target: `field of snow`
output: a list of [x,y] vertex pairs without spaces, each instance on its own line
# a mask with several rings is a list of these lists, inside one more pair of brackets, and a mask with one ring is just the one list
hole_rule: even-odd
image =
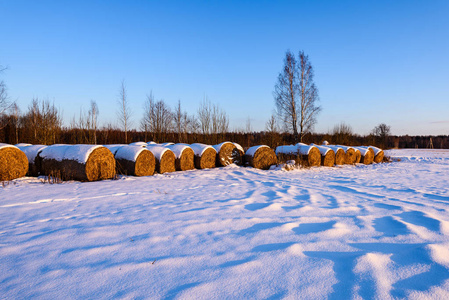
[[368,298],[449,299],[449,150],[389,150],[388,155],[402,159],[397,163],[304,169],[289,171],[275,170],[265,171],[233,165],[218,169],[186,171],[148,177],[123,177],[118,180],[86,183],[72,182],[51,185],[35,178],[22,178],[0,189],[0,296],[7,299],[43,298],[48,299],[87,298],[216,299],[347,299]]

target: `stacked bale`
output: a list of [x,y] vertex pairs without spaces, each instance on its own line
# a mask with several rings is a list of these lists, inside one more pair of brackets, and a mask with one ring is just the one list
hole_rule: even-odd
[[116,160],[117,170],[118,173],[126,175],[141,176],[150,176],[154,174],[156,162],[153,153],[144,147],[138,146],[125,145],[125,146],[120,147],[115,151],[114,156]]
[[[336,153],[331,147],[325,146],[321,146],[313,144],[310,145],[313,146],[317,147],[320,152],[321,156],[321,165],[324,166],[330,167],[334,166],[335,163],[336,165]],[[343,153],[343,160],[344,158],[344,151]]]
[[307,145],[302,143],[299,143],[295,145],[298,149],[298,153],[301,160],[301,163],[306,166],[320,166],[321,164],[321,154],[318,148],[314,146]]
[[352,164],[356,163],[356,158],[357,160],[355,148],[352,147],[337,145],[337,147],[343,149],[345,153],[345,164]]
[[27,157],[29,165],[27,175],[36,177],[42,174],[42,163],[41,159],[38,154],[45,148],[48,147],[45,145],[32,145],[28,146],[18,146],[19,149],[23,152],[24,152]]
[[244,163],[244,158],[245,152],[243,148],[240,144],[236,143],[232,143],[236,146],[237,150],[239,153],[240,160],[237,159],[233,162],[238,165],[243,165]]
[[0,143],[0,181],[7,181],[11,180],[25,176],[28,170],[28,160],[26,155],[17,147],[8,144]]
[[219,166],[226,166],[232,164],[237,161],[241,161],[240,154],[239,150],[237,148],[234,143],[228,142],[224,142],[213,146],[217,153],[216,160],[216,165]]
[[263,170],[269,169],[271,165],[276,165],[277,161],[276,153],[269,147],[265,145],[258,145],[260,146],[255,146],[248,149],[245,154],[245,161],[249,166],[260,169],[265,169]]
[[52,145],[41,150],[38,155],[42,160],[42,170],[45,175],[58,177],[63,180],[93,181],[113,178],[116,173],[116,163],[112,153],[107,147],[96,145]]
[[33,144],[25,143],[19,143],[14,145],[20,149],[22,147],[30,146]]
[[195,157],[194,151],[188,145],[182,144],[175,144],[173,145],[168,145],[167,148],[168,148],[174,153],[175,157],[175,167],[177,171],[183,171],[190,170],[195,168],[194,159],[194,155]]
[[174,172],[176,171],[175,164],[175,160],[176,158],[174,153],[169,149],[168,148],[156,145],[147,145],[148,150],[150,150],[153,154],[155,158],[156,162],[156,171],[161,174],[169,172]]
[[199,143],[195,143],[190,145],[195,154],[194,159],[194,163],[196,168],[199,169],[212,168],[216,167],[216,160],[217,152],[212,146]]
[[361,156],[360,163],[366,164],[370,164],[373,162],[374,158],[374,151],[371,149],[360,147],[354,147],[360,152]]

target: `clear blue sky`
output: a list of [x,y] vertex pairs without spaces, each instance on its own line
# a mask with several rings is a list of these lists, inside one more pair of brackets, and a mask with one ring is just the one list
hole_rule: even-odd
[[343,121],[352,126],[356,133],[367,134],[378,124],[384,122],[391,126],[393,134],[449,134],[449,1],[157,1],[38,1],[0,0],[0,65],[9,67],[0,77],[6,82],[11,100],[17,100],[22,110],[26,110],[33,97],[51,100],[62,109],[66,123],[83,107],[87,109],[91,99],[98,102],[101,123],[114,122],[116,118],[118,92],[121,81],[125,80],[135,123],[140,121],[146,95],[152,91],[156,99],[163,99],[173,107],[179,99],[188,113],[195,113],[204,95],[229,113],[232,128],[244,128],[249,117],[255,130],[263,130],[274,108],[273,91],[277,76],[281,70],[286,49],[296,52],[303,50],[308,54],[315,71],[315,81],[319,89],[322,109],[315,131],[324,133]]

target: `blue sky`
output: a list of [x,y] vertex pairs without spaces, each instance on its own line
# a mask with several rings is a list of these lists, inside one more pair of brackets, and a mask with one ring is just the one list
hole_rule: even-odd
[[0,77],[7,84],[11,100],[17,100],[22,110],[26,110],[33,97],[52,100],[62,110],[66,123],[83,107],[87,109],[91,100],[98,102],[101,123],[115,122],[120,81],[125,80],[135,125],[140,121],[146,95],[152,91],[156,99],[163,99],[173,107],[179,99],[188,113],[195,113],[204,95],[229,113],[232,128],[244,128],[249,117],[254,129],[262,131],[274,108],[273,91],[277,76],[281,70],[286,49],[297,53],[301,50],[308,54],[314,68],[322,109],[315,131],[325,133],[341,122],[351,125],[355,133],[366,134],[381,122],[391,125],[393,135],[449,134],[449,1],[153,1],[38,1],[0,0],[0,65],[9,67]]

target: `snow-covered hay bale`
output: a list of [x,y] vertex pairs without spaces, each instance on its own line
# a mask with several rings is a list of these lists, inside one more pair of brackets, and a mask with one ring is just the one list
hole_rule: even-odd
[[337,165],[341,165],[345,164],[346,156],[345,150],[341,147],[332,145],[325,146],[328,147],[334,151],[335,155],[335,164]]
[[245,152],[243,148],[240,144],[236,143],[232,143],[236,146],[238,153],[239,151],[239,158],[241,159],[237,159],[233,162],[238,165],[243,165],[244,163],[244,158]]
[[63,180],[94,181],[114,178],[116,171],[116,162],[112,153],[109,149],[103,146],[95,145],[53,145],[45,148],[38,154],[42,161],[42,170],[45,175],[57,177]]
[[[322,166],[331,167],[336,163],[336,155],[335,151],[331,148],[326,146],[321,146],[313,144],[310,145],[317,147],[320,152],[321,158],[321,164]],[[344,151],[343,154],[344,156]]]
[[383,161],[384,157],[384,151],[381,149],[377,147],[373,146],[368,146],[373,150],[374,154],[374,162],[377,163],[381,163]]
[[177,171],[183,171],[190,170],[195,168],[194,160],[194,156],[195,156],[194,152],[188,145],[182,144],[176,144],[174,145],[168,145],[167,148],[168,148],[174,153],[175,157],[175,167]]
[[155,158],[156,162],[156,171],[160,174],[166,173],[169,172],[174,172],[176,171],[175,164],[175,160],[176,158],[174,153],[168,148],[160,146],[157,146],[147,145],[148,150],[150,150],[153,154]]
[[0,181],[7,181],[11,180],[25,176],[28,170],[28,160],[26,154],[18,148],[12,145],[0,143]]
[[372,149],[360,147],[356,147],[356,148],[360,153],[361,157],[360,159],[360,163],[366,164],[370,164],[373,162],[374,158],[374,152]]
[[38,154],[42,150],[48,146],[45,145],[32,145],[28,146],[18,146],[19,149],[24,152],[27,157],[29,165],[28,171],[27,174],[29,176],[33,176],[37,177],[37,176],[41,175],[41,159]]
[[[340,145],[337,145],[337,146],[345,151],[345,159],[344,163],[347,164],[352,164],[356,163],[357,158],[357,154],[355,149],[352,147]],[[361,155],[359,156],[359,160],[360,162]]]
[[317,147],[308,145],[301,143],[299,143],[295,145],[298,149],[298,153],[300,157],[300,161],[303,165],[312,167],[313,166],[320,166],[321,164],[321,155],[320,151]]
[[143,147],[138,145],[134,146],[128,145],[130,146],[122,146],[115,152],[114,156],[116,160],[117,168],[117,172],[121,174],[127,175],[140,176],[150,176],[154,174],[156,163],[155,158],[152,152],[147,149]]
[[245,154],[245,160],[246,164],[252,167],[259,169],[263,169],[265,170],[270,168],[270,166],[277,164],[277,159],[275,151],[269,147],[265,145],[258,145],[260,146],[255,146],[248,149]]
[[213,146],[217,153],[216,160],[216,165],[219,166],[226,166],[231,164],[237,161],[241,161],[240,154],[239,150],[237,148],[234,143],[228,142],[223,142],[223,143],[216,145]]
[[195,143],[190,145],[195,154],[194,159],[195,168],[200,169],[212,168],[216,167],[216,160],[217,152],[212,146],[199,143]]

